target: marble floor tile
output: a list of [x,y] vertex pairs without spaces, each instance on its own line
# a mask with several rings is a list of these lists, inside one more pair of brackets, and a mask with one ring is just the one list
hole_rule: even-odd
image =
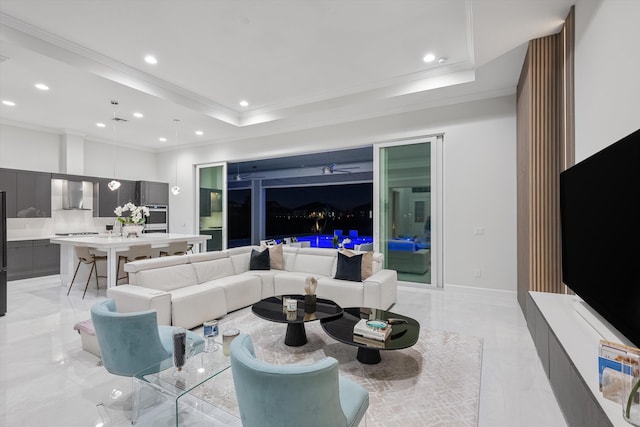
[[[61,285],[58,276],[8,282],[8,314],[0,318],[0,426],[40,427],[44,426],[63,427],[98,426],[108,418],[104,426],[127,426],[130,407],[131,379],[109,374],[100,364],[99,358],[81,349],[80,335],[72,329],[75,323],[90,318],[89,309],[96,302],[105,299],[105,290],[90,287],[83,301],[80,285],[66,295],[67,289]],[[483,338],[483,352],[479,423],[483,427],[539,427],[562,427],[566,425],[539,360],[514,293],[448,286],[444,290],[399,286],[398,303],[392,310],[415,318],[426,328],[440,329]]]

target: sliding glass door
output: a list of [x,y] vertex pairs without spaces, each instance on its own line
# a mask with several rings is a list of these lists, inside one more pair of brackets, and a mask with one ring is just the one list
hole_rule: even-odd
[[442,138],[434,137],[414,140],[377,144],[374,148],[374,184],[379,187],[374,189],[374,210],[374,242],[378,250],[385,255],[385,268],[396,270],[400,281],[441,286],[438,274],[437,252],[441,250],[439,245],[435,228],[439,222],[439,197],[435,197],[438,191],[438,160]]

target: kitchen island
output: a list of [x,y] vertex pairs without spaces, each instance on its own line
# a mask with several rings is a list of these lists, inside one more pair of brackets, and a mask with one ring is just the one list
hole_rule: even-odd
[[[185,241],[193,245],[197,252],[206,252],[206,242],[212,236],[204,235],[165,233],[148,233],[138,237],[120,237],[110,236],[106,234],[102,235],[71,236],[67,237],[56,236],[50,239],[51,243],[60,244],[60,274],[63,285],[68,286],[72,279],[78,260],[75,253],[75,246],[84,246],[107,254],[107,285],[110,289],[117,284],[116,272],[118,257],[118,252],[128,251],[132,246],[151,244],[152,248],[160,248],[167,247],[170,242]],[[75,280],[81,280],[80,276]]]

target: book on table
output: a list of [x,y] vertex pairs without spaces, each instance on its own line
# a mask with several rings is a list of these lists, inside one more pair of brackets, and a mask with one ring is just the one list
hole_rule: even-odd
[[373,348],[385,348],[386,344],[386,341],[382,341],[374,339],[367,338],[360,336],[354,334],[353,339],[355,343],[363,344]]
[[383,342],[387,340],[391,333],[391,326],[387,324],[384,328],[377,327],[373,327],[369,325],[370,320],[366,319],[360,319],[354,327],[354,342],[356,337],[364,338],[381,342]]

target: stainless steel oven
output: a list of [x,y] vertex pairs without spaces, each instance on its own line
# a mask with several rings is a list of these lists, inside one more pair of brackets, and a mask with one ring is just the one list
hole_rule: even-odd
[[149,215],[146,219],[144,231],[146,233],[168,233],[168,207],[165,205],[148,205],[146,206],[149,210]]

